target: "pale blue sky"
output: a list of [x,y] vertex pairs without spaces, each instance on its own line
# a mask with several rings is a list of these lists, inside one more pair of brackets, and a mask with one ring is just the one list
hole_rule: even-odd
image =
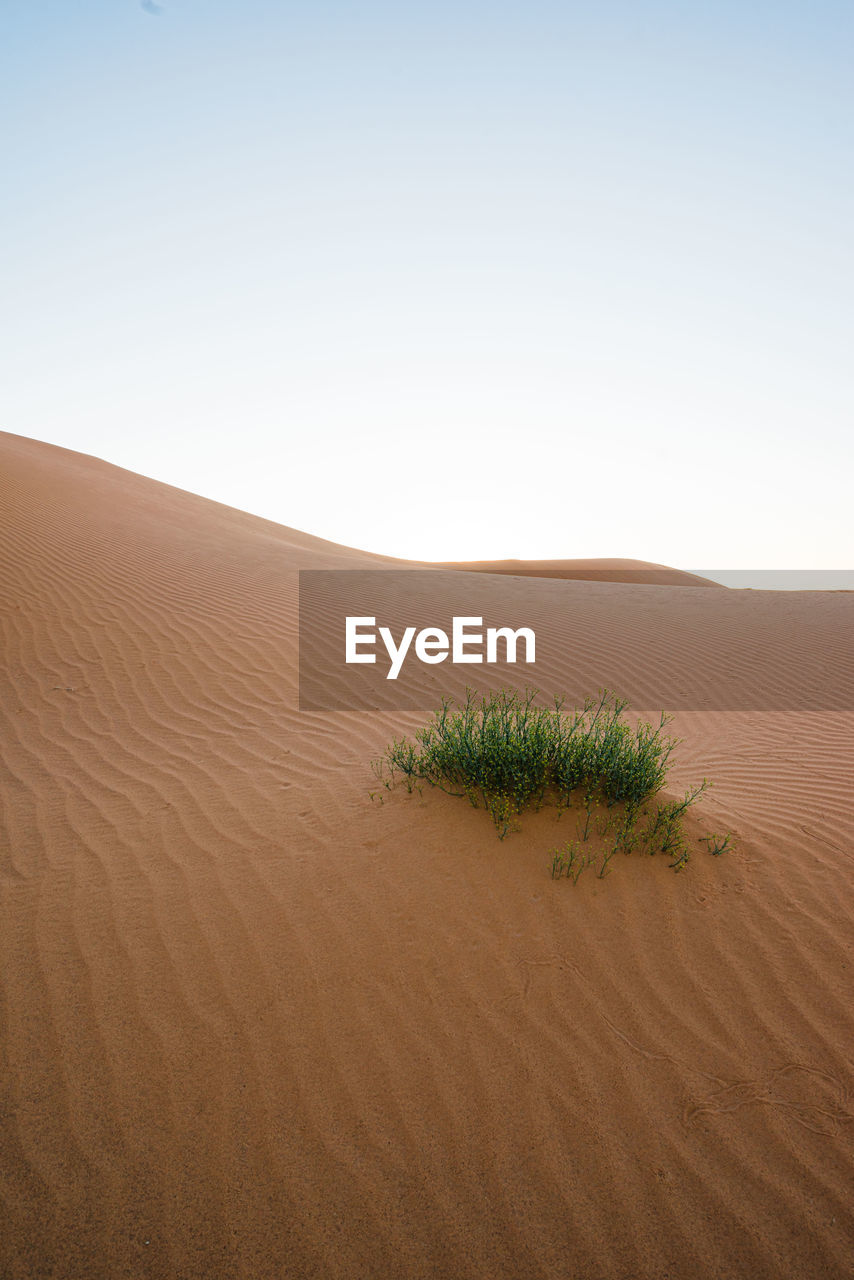
[[420,558],[630,556],[688,567],[849,568],[852,564],[854,209],[854,11],[850,3],[445,3],[422,4],[164,0],[156,17],[135,0],[32,0],[4,5],[0,20],[2,352],[0,427],[69,447],[324,537],[391,555]]

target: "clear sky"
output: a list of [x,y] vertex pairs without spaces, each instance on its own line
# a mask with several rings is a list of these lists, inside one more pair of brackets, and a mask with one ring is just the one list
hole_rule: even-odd
[[854,9],[849,0],[698,2],[527,0],[518,3],[296,0],[17,0],[0,12],[2,356],[0,427],[84,452],[334,541],[408,558],[629,556],[687,567],[852,568],[854,202]]

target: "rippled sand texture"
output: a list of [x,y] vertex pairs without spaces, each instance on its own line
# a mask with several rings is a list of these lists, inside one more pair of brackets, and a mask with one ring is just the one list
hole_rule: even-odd
[[[565,834],[552,811],[531,816],[502,844],[485,815],[440,792],[369,799],[371,758],[423,718],[410,713],[300,713],[297,709],[297,568],[382,566],[383,559],[331,545],[51,446],[0,435],[0,796],[2,803],[0,958],[0,1276],[144,1280],[479,1278],[589,1280],[822,1280],[852,1275],[854,983],[854,714],[687,711],[678,715],[674,785],[714,778],[695,816],[705,830],[736,830],[740,851],[716,860],[699,851],[679,876],[660,858],[621,858],[608,878],[553,883],[547,851]],[[473,614],[481,592],[514,591],[517,579],[471,574]],[[526,579],[543,606],[579,584]],[[676,614],[708,591],[669,585]],[[606,637],[569,636],[566,664]],[[585,583],[620,606],[620,582]],[[754,654],[725,655],[750,681]]]

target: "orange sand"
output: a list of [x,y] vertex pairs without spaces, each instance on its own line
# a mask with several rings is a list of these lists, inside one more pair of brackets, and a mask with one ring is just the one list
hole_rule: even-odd
[[[437,791],[371,803],[369,760],[424,719],[414,712],[301,713],[297,710],[296,569],[399,565],[289,530],[53,446],[0,435],[0,803],[0,1107],[0,1276],[139,1280],[416,1280],[827,1280],[853,1274],[852,1049],[854,1045],[854,712],[679,712],[673,786],[714,778],[695,815],[706,830],[735,829],[740,851],[716,860],[699,851],[679,876],[661,858],[623,857],[604,881],[587,874],[576,887],[549,879],[547,851],[566,834],[545,809],[501,844],[485,814]],[[581,588],[618,612],[628,586],[602,575],[592,584],[468,574],[473,612],[523,588],[559,636],[562,601]],[[829,661],[851,664],[850,629],[816,597],[792,592],[788,617],[817,608]],[[685,625],[715,592],[665,582],[645,589]],[[608,636],[570,631],[546,663],[550,686]],[[645,662],[643,645],[614,651],[636,679]],[[756,654],[721,655],[741,672],[749,694]],[[795,661],[778,678],[798,681]],[[447,671],[449,693],[465,685]]]
[[467,562],[446,562],[443,567],[471,571],[508,575],[542,577],[569,580],[719,587],[718,583],[694,574],[664,566],[636,560],[603,558],[582,560],[541,560],[537,561],[507,560]]

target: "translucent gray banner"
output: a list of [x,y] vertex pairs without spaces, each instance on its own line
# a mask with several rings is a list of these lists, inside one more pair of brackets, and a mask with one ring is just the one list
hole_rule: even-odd
[[[824,571],[816,571],[814,590],[802,586],[804,571],[796,571],[800,585],[740,590],[674,572],[657,582],[654,569],[610,570],[608,582],[510,571],[382,570],[303,570],[299,576],[299,707],[304,711],[433,710],[444,697],[457,699],[470,687],[485,690],[508,686],[539,689],[547,698],[557,695],[576,705],[604,687],[624,698],[638,711],[854,711],[854,590],[824,588]],[[718,578],[747,571],[714,571]]]

